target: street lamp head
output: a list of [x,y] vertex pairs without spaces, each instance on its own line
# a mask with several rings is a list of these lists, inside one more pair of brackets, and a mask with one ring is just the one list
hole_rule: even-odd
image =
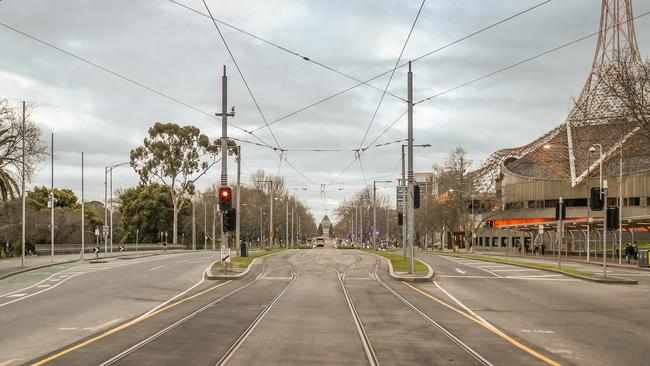
[[589,148],[589,151],[590,153],[594,153],[596,150],[595,146],[593,145]]
[[546,144],[542,147],[547,150],[552,148],[552,145],[548,144]]

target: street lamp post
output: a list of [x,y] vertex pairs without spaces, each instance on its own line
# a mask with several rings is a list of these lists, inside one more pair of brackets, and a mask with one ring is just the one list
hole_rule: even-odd
[[[108,222],[110,222],[110,229],[109,233],[105,238],[105,254],[109,253],[108,252],[108,247],[110,243],[110,251],[112,254],[113,248],[113,227],[112,223],[113,205],[112,175],[113,169],[125,165],[130,164],[130,162],[124,162],[118,164],[106,166],[105,169],[105,205],[104,226]],[[110,209],[108,207],[109,197],[107,194],[107,182],[108,184],[108,190],[110,190]],[[110,210],[110,216],[108,214]]]
[[[409,145],[401,145],[402,177],[401,184],[402,202],[402,206],[401,208],[403,217],[402,232],[402,246],[403,256],[407,256],[407,244],[407,220],[408,222],[407,213],[407,195],[406,176],[405,149]],[[420,148],[427,148],[432,146],[429,144],[414,144],[413,148],[419,147]]]
[[372,239],[373,249],[377,249],[376,241],[377,233],[377,228],[376,207],[376,183],[392,183],[392,181],[386,180],[380,181],[374,180],[373,183],[373,232]]
[[601,144],[593,144],[588,151],[592,153],[596,151],[597,146],[599,150],[599,180],[600,192],[601,198],[603,202],[603,264],[603,277],[606,278],[607,276],[607,264],[606,245],[607,241],[606,237],[607,231],[607,181],[603,179],[603,173],[602,166],[604,158],[603,153],[603,149]]

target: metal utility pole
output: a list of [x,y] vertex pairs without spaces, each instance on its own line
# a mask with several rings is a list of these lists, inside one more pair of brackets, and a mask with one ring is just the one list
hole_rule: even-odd
[[205,199],[205,197],[203,197],[204,213],[204,251],[208,250],[207,249],[208,234],[207,229],[207,203]]
[[414,189],[413,152],[413,78],[411,62],[409,62],[408,80],[407,84],[408,88],[408,97],[407,99],[408,111],[408,175],[407,213],[408,221],[407,219],[408,255],[408,273],[413,274],[414,262],[413,240],[414,238],[414,203],[413,199]]
[[406,171],[405,157],[405,153],[404,149],[407,145],[402,145],[401,151],[402,169],[401,194],[402,192],[402,214],[403,218],[402,223],[402,248],[403,256],[407,256],[407,223],[406,186],[406,176],[405,169]]
[[[51,189],[50,194],[51,216],[51,224],[50,222],[51,230],[51,262],[54,262],[54,208],[55,204],[54,191],[54,135],[52,132],[51,137]],[[83,176],[82,179],[83,181]]]
[[360,241],[363,246],[364,231],[363,224],[363,207],[361,207],[359,211],[359,216],[360,214],[359,221],[359,227]]
[[298,244],[300,244],[301,232],[301,225],[300,214],[298,217]]
[[619,222],[618,228],[619,232],[618,243],[619,265],[623,264],[622,263],[622,228],[623,206],[622,188],[623,182],[623,151],[621,146],[619,164]]
[[[227,141],[227,117],[234,117],[234,106],[229,114],[227,111],[228,108],[227,103],[227,84],[226,65],[223,65],[222,88],[222,112],[215,115],[222,117],[221,153],[222,154],[221,161],[221,186],[225,188],[228,184],[227,165],[228,146]],[[223,230],[223,220],[224,216],[222,211],[221,218],[222,222],[221,237],[221,247],[222,249],[227,247],[227,235]]]
[[373,230],[372,239],[373,249],[377,249],[376,241],[377,233],[377,228],[376,207],[376,183],[392,183],[392,181],[389,181],[386,180],[382,181],[373,181]]
[[273,203],[274,199],[273,194],[273,182],[271,179],[270,202],[270,208],[269,227],[270,239],[269,244],[270,242],[270,247],[273,248],[274,244],[274,237],[275,237],[273,229]]
[[84,258],[85,242],[85,212],[84,191],[85,189],[84,184],[84,152],[82,152],[81,157],[81,167],[82,171],[81,178],[81,260],[85,259]]
[[26,180],[25,171],[25,142],[26,130],[25,104],[25,100],[22,103],[22,192],[22,223],[21,256],[21,267],[24,267],[25,261],[25,253],[26,231],[26,217],[25,213],[26,205],[25,178]]
[[216,205],[213,204],[212,230],[212,250],[215,251],[216,249]]
[[241,193],[241,188],[240,190],[241,185],[240,181],[241,177],[241,146],[238,145],[236,148],[237,152],[237,169],[236,192],[236,217],[235,238],[235,242],[236,250],[241,254],[240,231],[240,223]]
[[112,179],[112,174],[113,168],[112,166],[109,173],[110,175],[110,182],[109,187],[110,191],[109,196],[110,194],[110,207],[109,211],[110,217],[110,232],[109,236],[110,248],[110,253],[113,253],[113,200]]
[[562,215],[564,208],[564,204],[563,197],[559,197],[559,207],[558,228],[558,266],[561,270],[561,255],[563,240],[563,236],[564,232],[563,227],[563,220]]
[[295,209],[295,203],[292,207],[291,214],[291,247],[293,250],[295,239],[295,230],[294,223]]
[[107,223],[108,223],[108,193],[107,189],[108,185],[107,186],[108,167],[105,167],[105,183],[104,181],[105,189],[105,196],[104,207],[105,207],[103,227],[102,228],[102,232],[104,239],[105,251],[105,255],[109,254],[108,253],[108,233],[103,229],[105,228]]
[[192,197],[192,246],[192,250],[196,252],[196,214],[195,203],[195,199],[196,198]]

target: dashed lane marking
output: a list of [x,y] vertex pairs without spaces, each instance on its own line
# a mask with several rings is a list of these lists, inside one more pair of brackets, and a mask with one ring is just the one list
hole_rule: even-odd
[[464,317],[492,332],[515,346],[549,365],[556,366],[561,366],[561,364],[534,350],[520,342],[509,336],[494,326],[489,323],[484,322],[467,312],[461,310],[414,286],[405,282],[401,282],[406,286],[426,297],[455,312]]

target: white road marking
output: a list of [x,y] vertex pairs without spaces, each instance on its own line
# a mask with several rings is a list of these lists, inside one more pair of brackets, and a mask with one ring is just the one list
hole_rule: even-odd
[[52,286],[48,284],[44,284],[43,285],[35,286],[38,288],[42,288],[48,287]]
[[79,328],[75,327],[61,327],[63,328],[58,328],[58,330],[67,331],[73,330],[77,330]]
[[451,261],[460,264],[462,264],[469,267],[485,271],[486,272],[491,274],[496,277],[502,277],[502,276],[487,269],[483,268],[477,266],[464,263],[461,262],[451,258],[452,257],[444,256],[440,256],[440,257]]
[[547,334],[553,334],[554,332],[555,331],[547,330],[534,330],[522,329],[521,331],[525,333],[530,333]]
[[433,282],[435,286],[448,296],[451,299],[462,308],[469,312],[471,314],[485,324],[492,326],[492,324],[491,324],[476,313],[456,298],[443,288],[434,280]]
[[537,269],[494,269],[493,272],[521,272],[534,271]]
[[455,268],[455,271],[458,273],[462,274],[466,274],[468,272],[458,269],[460,268]]
[[15,293],[17,294],[13,294],[6,296],[11,298],[16,297],[22,297],[28,294],[26,293]]
[[185,260],[180,260],[175,262],[175,263],[179,263],[188,262],[191,260],[187,259]]
[[161,268],[165,267],[167,265],[163,265],[159,266],[149,269],[149,271],[154,271]]
[[82,329],[87,330],[93,332],[105,328],[117,323],[123,319],[114,319],[98,325],[93,327],[86,327]]

